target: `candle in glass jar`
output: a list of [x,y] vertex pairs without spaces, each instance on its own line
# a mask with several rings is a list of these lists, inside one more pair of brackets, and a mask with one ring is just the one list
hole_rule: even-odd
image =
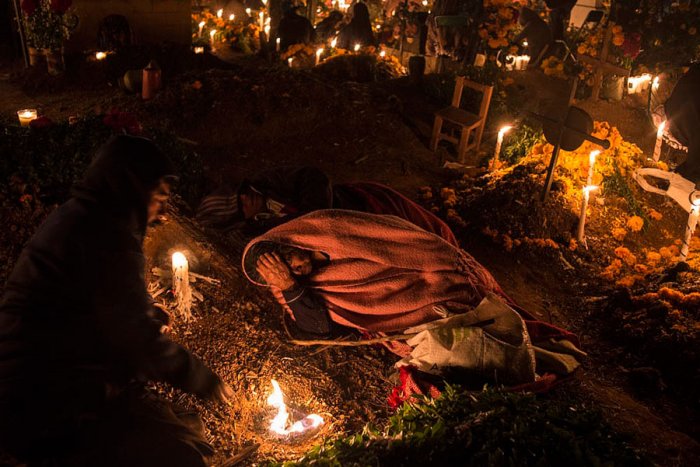
[[23,127],[28,127],[33,120],[37,119],[37,109],[24,109],[17,112],[19,120],[20,125]]

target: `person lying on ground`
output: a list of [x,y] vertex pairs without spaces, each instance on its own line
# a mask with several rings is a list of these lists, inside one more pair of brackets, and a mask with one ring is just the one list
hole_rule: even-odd
[[537,320],[515,304],[503,291],[491,274],[469,254],[438,236],[398,217],[341,210],[321,210],[290,221],[252,240],[245,249],[242,262],[245,275],[253,283],[269,289],[303,331],[327,337],[336,325],[367,332],[393,333],[475,308],[489,292],[500,296],[523,317],[534,341],[544,341],[552,338],[567,339],[579,345],[573,334]]
[[30,465],[131,466],[202,466],[213,451],[205,440],[197,414],[176,411],[168,402],[145,391],[145,382],[165,382],[202,398],[226,402],[233,395],[230,387],[195,356],[160,332],[161,324],[143,278],[145,263],[142,244],[148,223],[154,221],[168,199],[173,171],[169,160],[150,140],[122,135],[112,139],[101,148],[70,199],[47,218],[23,250],[9,278],[0,307],[0,447]]
[[454,246],[459,246],[456,238],[449,226],[435,215],[389,187],[371,182],[332,184],[328,176],[321,170],[311,167],[290,168],[284,167],[265,171],[252,180],[245,180],[233,194],[227,187],[205,198],[198,207],[196,218],[202,225],[225,230],[240,224],[242,220],[246,221],[248,230],[256,236],[276,226],[300,216],[318,210],[331,208],[397,216],[439,236]]

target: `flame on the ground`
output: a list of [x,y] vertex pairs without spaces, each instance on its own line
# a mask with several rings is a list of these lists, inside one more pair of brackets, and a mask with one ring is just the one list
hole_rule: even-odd
[[316,414],[312,414],[308,415],[301,420],[294,422],[288,429],[289,414],[284,400],[284,396],[277,381],[272,379],[273,392],[267,399],[267,404],[276,408],[279,411],[270,424],[270,430],[279,435],[287,435],[295,433],[301,433],[308,430],[316,428],[324,423],[323,417]]

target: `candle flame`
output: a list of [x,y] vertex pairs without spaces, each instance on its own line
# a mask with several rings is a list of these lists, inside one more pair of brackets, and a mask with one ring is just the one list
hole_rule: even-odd
[[666,125],[667,121],[663,121],[659,126],[657,130],[657,138],[661,138],[662,134],[663,135]]
[[273,387],[273,391],[267,399],[267,404],[279,410],[271,422],[270,427],[271,431],[279,435],[288,435],[294,433],[301,433],[308,430],[316,428],[324,423],[323,418],[316,414],[312,414],[308,415],[301,420],[294,422],[289,429],[287,428],[289,413],[286,405],[284,401],[284,395],[281,390],[279,383],[272,378],[271,383]]
[[223,9],[219,9],[217,12],[217,16],[218,18],[222,18],[223,14]]
[[96,52],[95,57],[98,60],[102,60],[106,58],[107,54],[108,53],[104,52],[99,51],[101,52]]
[[235,14],[230,14],[229,16],[229,20],[232,21],[236,20],[235,19]]
[[524,41],[523,42],[523,46],[527,47],[528,45],[528,41],[526,40]]
[[356,43],[354,46],[354,50],[355,52],[359,51],[361,47],[359,43]]
[[218,32],[215,30],[211,30],[210,33],[210,37],[213,39],[215,35]]
[[178,268],[188,265],[188,261],[185,255],[181,252],[175,252],[172,256],[172,263],[173,267]]
[[382,50],[379,55],[379,56],[383,58],[384,57],[386,56],[386,51]]
[[592,185],[588,185],[584,187],[583,190],[585,193],[589,193],[598,189],[599,187],[600,186]]
[[294,58],[294,57],[290,57],[289,59],[288,57],[288,64],[291,68]]
[[331,47],[334,48],[336,47],[337,42],[337,38],[334,38],[331,42]]
[[201,29],[206,25],[205,21],[201,21],[199,24],[199,28]]
[[653,78],[653,82],[652,83],[653,89],[657,89],[659,86],[660,81],[660,77],[658,76],[657,76]]
[[251,8],[246,8],[245,11],[248,16],[252,15],[251,14]]
[[268,36],[269,36],[270,28],[269,24],[268,26],[267,24],[264,28],[265,35]]
[[597,157],[601,152],[600,150],[592,150],[589,156],[589,162],[591,166],[594,165]]
[[319,56],[324,52],[324,48],[318,48],[316,52],[316,55]]
[[498,137],[502,138],[504,134],[512,129],[512,126],[508,125],[504,126],[499,129]]

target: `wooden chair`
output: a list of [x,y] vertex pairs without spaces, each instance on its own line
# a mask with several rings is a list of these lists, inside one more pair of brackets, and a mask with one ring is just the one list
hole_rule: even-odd
[[[431,141],[431,150],[436,151],[440,141],[445,140],[458,145],[458,160],[464,163],[466,152],[472,149],[478,151],[481,141],[493,90],[493,86],[483,85],[469,80],[462,76],[457,76],[451,107],[436,111]],[[460,107],[463,90],[465,86],[482,93],[482,98],[477,115]],[[461,130],[459,139],[441,131],[444,121],[456,126]]]

